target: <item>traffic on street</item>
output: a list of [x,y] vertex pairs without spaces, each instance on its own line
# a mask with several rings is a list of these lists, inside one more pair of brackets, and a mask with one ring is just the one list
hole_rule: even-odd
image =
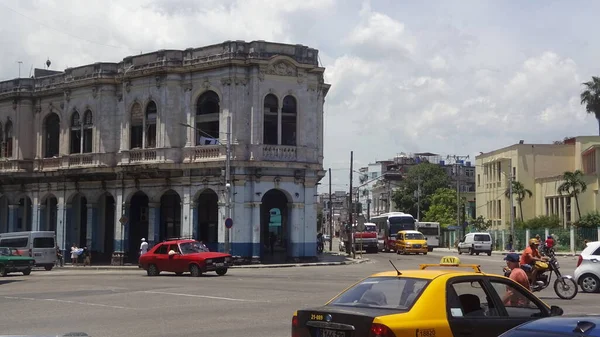
[[[279,268],[233,268],[225,275],[205,274],[200,277],[180,276],[169,273],[149,278],[142,269],[105,270],[90,268],[56,268],[51,271],[36,269],[28,276],[10,275],[0,280],[0,301],[6,309],[0,319],[0,326],[4,334],[36,335],[61,334],[72,332],[84,332],[91,336],[158,336],[175,335],[180,336],[217,335],[257,337],[262,336],[289,336],[293,313],[303,308],[320,306],[357,281],[376,273],[395,270],[390,261],[400,270],[418,269],[420,264],[438,264],[441,258],[448,256],[458,256],[462,264],[479,264],[483,272],[502,275],[506,262],[502,254],[482,255],[458,255],[456,250],[438,248],[426,255],[399,255],[394,253],[358,254],[356,258],[369,261],[349,265]],[[600,294],[578,294],[573,300],[562,300],[549,288],[535,294],[549,306],[560,306],[566,315],[582,315],[597,314],[595,305]],[[563,275],[573,275],[578,260],[576,256],[558,257]],[[334,251],[338,244],[334,238]]]

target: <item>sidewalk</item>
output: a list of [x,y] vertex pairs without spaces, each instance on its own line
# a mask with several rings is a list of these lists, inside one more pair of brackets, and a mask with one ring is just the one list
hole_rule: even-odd
[[[362,258],[362,260],[358,254],[356,260],[336,252],[329,252],[327,251],[318,256],[319,262],[293,263],[265,264],[258,264],[236,265],[231,266],[228,268],[237,269],[275,268],[298,267],[323,266],[348,265],[369,262],[369,258]],[[71,270],[90,270],[94,271],[101,270],[142,270],[136,265],[128,264],[121,266],[106,265],[78,266],[73,266],[69,264],[63,267],[59,267],[52,270],[58,270],[62,269]]]

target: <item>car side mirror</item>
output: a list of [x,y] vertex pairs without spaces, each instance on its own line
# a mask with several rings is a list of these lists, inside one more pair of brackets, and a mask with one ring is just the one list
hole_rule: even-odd
[[564,312],[563,309],[555,305],[552,305],[550,309],[550,315],[553,316],[562,316]]

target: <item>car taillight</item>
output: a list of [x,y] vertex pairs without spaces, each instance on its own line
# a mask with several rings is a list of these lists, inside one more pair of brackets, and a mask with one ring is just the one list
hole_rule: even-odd
[[371,326],[369,337],[395,337],[395,335],[391,329],[385,325],[376,323],[373,323]]
[[292,337],[300,337],[299,325],[298,320],[298,318],[295,314],[292,319],[292,323],[291,334]]
[[577,265],[575,266],[579,267],[583,260],[582,256],[580,254],[578,258]]

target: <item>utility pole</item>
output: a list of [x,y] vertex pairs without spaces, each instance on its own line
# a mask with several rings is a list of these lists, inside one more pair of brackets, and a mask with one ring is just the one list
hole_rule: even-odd
[[[459,226],[459,228],[462,228],[462,225],[460,221],[460,169],[459,160],[468,159],[470,159],[469,158],[468,154],[467,156],[453,155],[454,156],[449,156],[447,157],[452,157],[454,159],[455,171],[456,181],[456,185],[457,205],[456,203],[457,211],[457,226]],[[465,229],[463,229],[463,236],[465,233]]]
[[350,244],[347,248],[347,252],[350,253],[350,248],[353,255],[353,258],[355,258],[354,239],[353,213],[352,204],[353,199],[352,197],[353,193],[352,189],[353,173],[353,151],[351,151],[350,156],[350,165],[349,176],[350,180],[349,185],[349,216],[350,234],[349,232],[350,238],[346,241]]
[[421,183],[420,176],[418,176],[417,185],[418,183],[417,190],[417,222],[420,221],[420,203],[421,187]]
[[330,167],[328,171],[329,175],[329,203],[328,207],[329,219],[330,239],[329,246],[330,253],[332,250],[332,242],[334,234],[333,227],[333,218],[332,220],[333,215],[332,194],[332,188],[331,179],[332,181],[331,173],[331,169]]
[[[225,172],[225,184],[227,196],[226,207],[226,214],[227,218],[231,218],[231,188],[232,190],[231,181],[231,145],[231,115],[228,114],[227,119],[226,145],[226,163]],[[230,229],[225,228],[225,252],[230,255]]]
[[508,176],[509,191],[510,207],[510,222],[511,230],[510,228],[512,241],[511,247],[511,251],[514,251],[514,244],[515,240],[514,231],[514,219],[515,213],[514,215],[513,186],[513,180],[514,178],[512,174],[512,158],[509,162],[510,164]]

